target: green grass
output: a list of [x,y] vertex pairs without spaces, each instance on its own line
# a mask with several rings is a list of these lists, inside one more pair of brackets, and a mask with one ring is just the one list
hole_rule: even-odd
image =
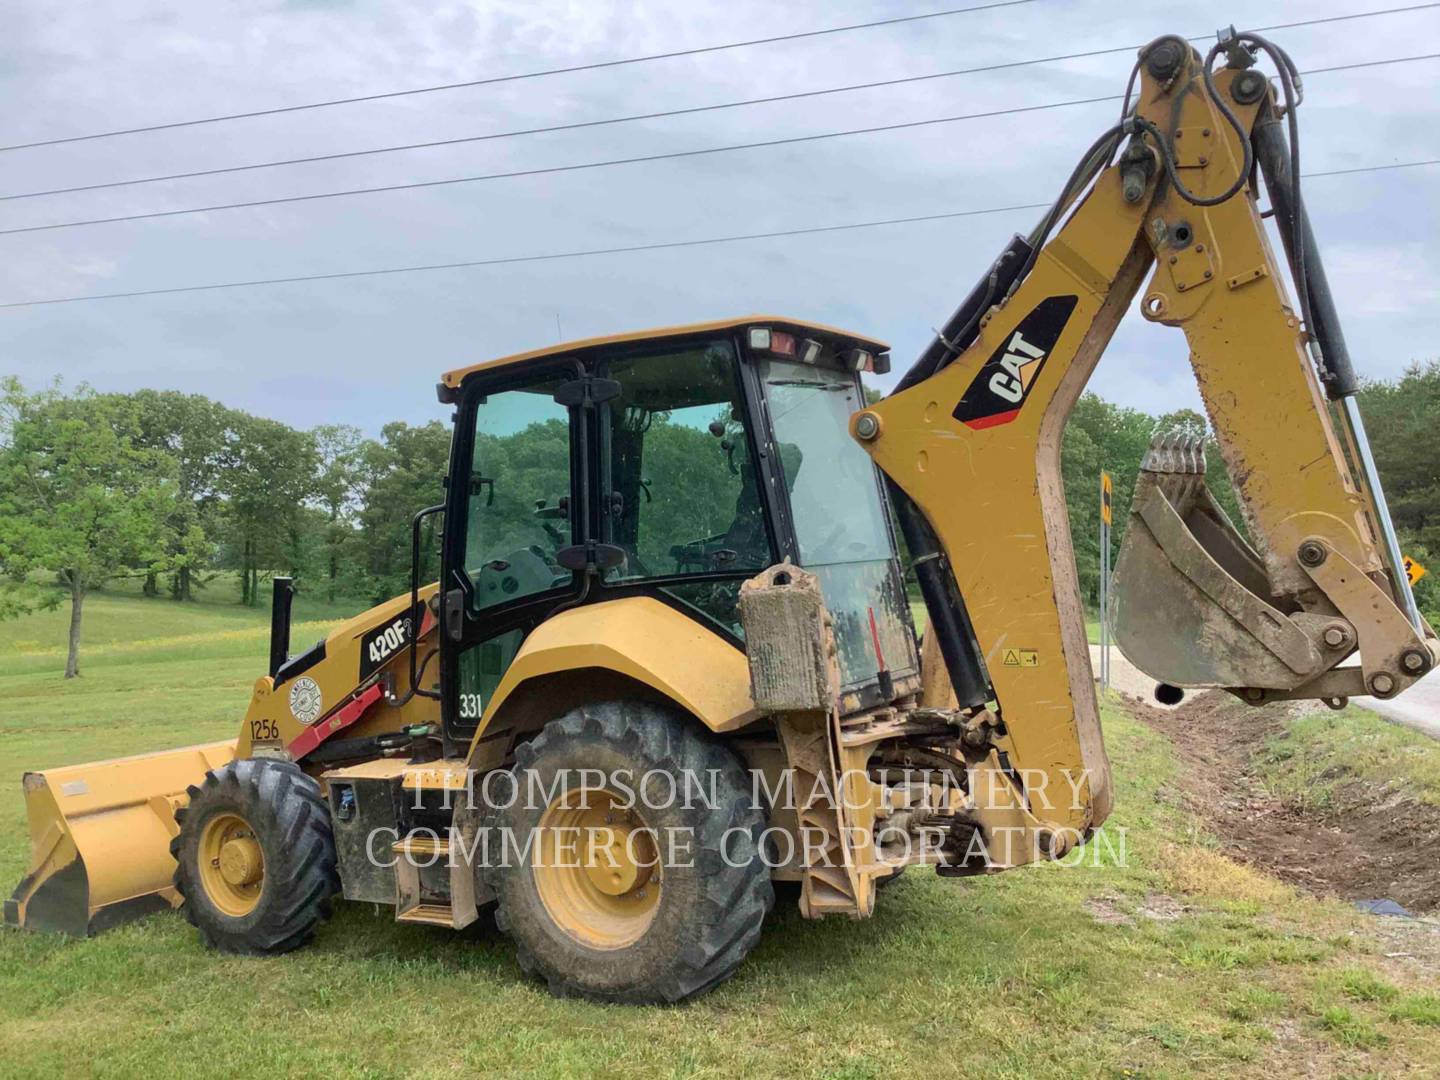
[[[910,605],[913,623],[917,631],[922,633],[928,622],[928,615],[923,601],[911,600]],[[1087,640],[1090,644],[1100,644],[1099,618],[1092,618],[1087,615],[1085,625]]]
[[[1319,903],[1221,855],[1182,803],[1168,742],[1107,702],[1107,737],[1118,785],[1118,810],[1075,867],[1052,866],[956,882],[913,871],[886,892],[873,919],[806,922],[791,908],[777,909],[757,950],[733,980],[698,1002],[675,1008],[625,1008],[555,1000],[520,973],[504,938],[396,925],[388,909],[344,904],[310,949],[263,961],[207,953],[181,917],[158,915],[87,941],[0,932],[0,1074],[221,1076],[256,1072],[377,1076],[447,1074],[878,1077],[888,1075],[1169,1076],[1430,1071],[1440,1068],[1440,1001],[1414,976],[1389,971],[1362,918],[1341,905]],[[149,750],[233,734],[266,651],[262,617],[204,606],[178,611],[162,602],[116,598],[109,612],[116,628],[76,681],[62,682],[54,658],[16,649],[0,653],[0,887],[20,877],[27,856],[18,778],[22,770]],[[37,624],[4,626],[5,643],[45,639]]]
[[[198,601],[177,604],[166,598],[146,598],[140,594],[140,581],[121,581],[84,598],[81,634],[81,670],[89,659],[126,652],[136,647],[145,650],[196,641],[208,648],[219,634],[248,634],[267,640],[270,614],[268,593],[258,607],[245,607],[238,603],[238,587],[231,575],[221,575],[197,593]],[[0,621],[0,671],[8,671],[16,661],[32,661],[28,670],[43,670],[65,660],[70,614],[69,596],[57,589],[52,593],[56,605],[19,619]],[[304,641],[305,624],[334,622],[364,609],[368,605],[351,599],[330,603],[302,592],[296,597],[292,611],[295,643]]]
[[1440,742],[1421,733],[1386,722],[1364,709],[1348,708],[1339,712],[1326,711],[1296,718],[1267,743],[1258,761],[1262,778],[1272,792],[1309,808],[1326,809],[1334,802],[1339,786],[1357,781],[1387,793],[1394,793],[1434,806],[1440,806]]

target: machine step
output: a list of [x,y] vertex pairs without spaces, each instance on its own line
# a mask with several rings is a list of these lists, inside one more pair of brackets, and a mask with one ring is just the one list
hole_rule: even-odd
[[457,924],[451,906],[447,904],[429,903],[421,903],[402,911],[397,911],[395,922],[423,924],[455,929],[461,929],[465,924]]
[[[473,868],[462,861],[451,861],[449,838],[427,833],[412,833],[391,844],[395,855],[396,921],[462,929],[474,922],[478,915],[475,893]],[[444,897],[445,887],[433,882],[422,888],[421,870],[438,867],[448,880],[448,900]]]

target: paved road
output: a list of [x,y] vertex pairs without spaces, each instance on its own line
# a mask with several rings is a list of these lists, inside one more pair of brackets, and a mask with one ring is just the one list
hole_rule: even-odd
[[[1390,721],[1409,727],[1440,740],[1440,673],[1433,672],[1393,700],[1386,701],[1366,696],[1352,699],[1354,704],[1372,711]],[[1132,665],[1116,647],[1110,649],[1112,686],[1154,705],[1153,693],[1154,681]],[[1098,673],[1099,659],[1099,646],[1092,644],[1090,648],[1092,666]]]
[[1375,712],[1389,720],[1411,727],[1440,740],[1440,676],[1433,670],[1424,679],[1410,687],[1394,700],[1385,701],[1366,696],[1353,699],[1354,703]]

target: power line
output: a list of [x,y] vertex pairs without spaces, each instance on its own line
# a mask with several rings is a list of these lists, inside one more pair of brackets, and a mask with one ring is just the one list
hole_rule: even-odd
[[[960,122],[1120,100],[1120,95],[1103,96],[920,120],[704,148],[484,174],[252,200],[28,226],[0,229],[1,236],[146,220],[392,192],[549,175],[782,146]],[[1440,58],[1440,52],[1418,56],[1345,64],[1302,72],[1308,75]]]
[[[0,309],[8,309],[266,286],[532,263],[821,234],[1051,208],[1051,202],[1041,202],[831,225],[614,247],[475,260],[259,279],[1,303]],[[1440,158],[1303,173],[1305,180],[1440,165]]]
[[178,121],[0,146],[0,152],[85,141],[243,119],[282,114],[473,87],[527,80],[557,75],[605,69],[635,64],[818,37],[1024,5],[1037,0],[995,0],[985,4],[871,21],[727,43],[516,74],[341,98]]
[[685,108],[439,140],[380,147],[202,170],[20,193],[0,196],[0,202],[131,186],[290,166],[512,138],[521,136],[569,131],[694,114],[906,84],[1010,67],[1072,59],[1129,49],[1106,50],[1034,60],[842,86]]
[[154,219],[364,195],[557,174],[624,165],[697,157],[731,152],[800,144],[850,136],[930,126],[974,119],[1039,111],[1068,106],[1120,101],[1120,94],[915,121],[681,151],[672,151],[653,154],[419,182],[413,182],[238,202],[20,227],[0,230],[0,236]]
[[1415,168],[1440,164],[1440,159],[1427,159],[1415,161],[1380,165],[1327,170],[1322,172],[1304,173],[1301,178],[1329,177],[1350,175],[1364,173]]
[[1388,59],[1356,62],[1310,69],[1300,72],[1302,76],[1391,65],[1396,64],[1430,60],[1440,58],[1440,53],[1432,53],[1413,56]]
[[[233,120],[247,120],[254,117],[272,117],[290,112],[301,112],[307,109],[329,108],[335,105],[349,105],[394,98],[466,88],[470,86],[485,86],[575,72],[589,71],[657,60],[699,55],[729,49],[741,49],[756,45],[762,45],[847,32],[929,19],[940,19],[957,14],[980,12],[1034,2],[1034,0],[1005,0],[1000,3],[983,4],[975,7],[958,7],[940,12],[933,12],[853,24],[778,36],[766,37],[694,49],[682,49],[625,59],[582,64],[563,68],[551,68],[546,71],[520,73],[522,75],[502,75],[487,79],[470,79],[466,82],[453,82],[432,86],[421,86],[403,91],[395,91],[319,101],[268,109],[254,109],[192,120],[171,121],[166,124],[150,124],[108,131],[97,131],[82,135],[75,135],[0,146],[0,153],[11,150],[25,150],[69,143],[82,143],[100,138],[113,138],[119,135],[135,135],[150,131],[165,131]],[[1268,26],[1252,27],[1258,33],[1293,29],[1304,26],[1319,26],[1324,23],[1339,23],[1354,19],[1370,19],[1387,14],[1401,14],[1409,12],[1422,12],[1433,7],[1440,7],[1440,3],[1424,3],[1365,12],[1358,12],[1288,23],[1273,23]],[[1040,63],[1056,63],[1061,61],[1109,55],[1119,52],[1133,52],[1140,45],[1124,45],[1111,49],[1096,49],[1085,52],[985,66],[919,78],[945,78],[950,75],[961,75],[1012,68],[1022,68]],[[1195,42],[1210,39],[1211,35],[1199,35],[1186,39]],[[533,132],[513,132],[513,134],[533,134]],[[274,164],[296,164],[289,161]],[[398,151],[413,147],[397,147]],[[752,102],[737,102],[737,104],[752,104]]]
[[[0,202],[110,189],[371,156],[586,129],[833,95],[1074,60],[1134,51],[1141,46],[1122,46],[932,73],[739,100],[729,102],[437,140],[417,142],[199,170],[1,195]],[[1354,14],[1256,28],[1256,33],[1412,11],[1418,8],[1403,8]],[[1301,74],[1310,74],[1435,59],[1438,53],[1386,60],[1356,63],[1316,69]],[[1209,36],[1197,36],[1186,40],[1203,42]],[[1439,1],[1420,7],[1440,7]]]

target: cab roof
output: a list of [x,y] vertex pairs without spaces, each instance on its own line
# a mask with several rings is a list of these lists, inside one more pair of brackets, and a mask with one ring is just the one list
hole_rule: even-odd
[[480,362],[446,372],[441,379],[442,387],[457,388],[471,374],[524,362],[620,344],[734,330],[750,326],[765,326],[824,337],[836,344],[859,347],[875,353],[888,352],[888,344],[872,338],[825,325],[781,316],[754,314],[734,318],[636,331],[578,340]]

